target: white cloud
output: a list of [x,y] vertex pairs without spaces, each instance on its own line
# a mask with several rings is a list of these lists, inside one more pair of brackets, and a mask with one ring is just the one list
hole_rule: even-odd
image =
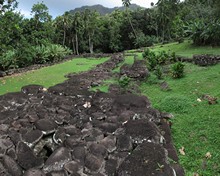
[[31,18],[32,16],[31,17],[31,12],[27,10],[20,9],[16,11],[20,12],[25,18]]
[[155,5],[156,4],[158,0],[131,0],[131,3],[134,3],[139,5],[143,7],[149,7],[147,8],[151,7],[151,3],[152,1]]

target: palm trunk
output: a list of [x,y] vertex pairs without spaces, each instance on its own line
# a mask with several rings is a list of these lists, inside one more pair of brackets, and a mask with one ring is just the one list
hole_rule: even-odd
[[91,54],[93,54],[93,42],[91,40],[91,36],[89,34],[89,49]]
[[75,43],[74,37],[72,37],[72,43],[73,53],[76,54]]
[[64,34],[63,39],[63,47],[65,44],[66,36],[66,32],[64,28],[64,32],[63,36]]
[[79,46],[78,43],[78,36],[76,32],[75,36],[76,48],[76,54],[79,55],[78,46]]
[[137,37],[136,32],[134,28],[129,15],[128,8],[126,8],[126,11],[129,22],[135,37],[136,39]]
[[131,21],[130,17],[128,17],[129,21],[130,24],[134,34],[135,38],[137,38],[136,32]]

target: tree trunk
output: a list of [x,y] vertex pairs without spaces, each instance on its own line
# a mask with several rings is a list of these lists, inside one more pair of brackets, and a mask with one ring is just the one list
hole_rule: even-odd
[[93,42],[91,40],[91,36],[89,34],[89,49],[91,54],[93,54]]
[[75,44],[75,40],[73,36],[72,39],[72,43],[73,53],[76,54]]
[[130,17],[128,17],[129,21],[130,24],[134,34],[135,38],[137,38],[136,32],[131,21]]
[[76,54],[79,55],[78,46],[79,46],[78,43],[78,36],[76,32],[75,36],[76,48]]
[[136,32],[134,28],[129,15],[128,8],[126,8],[126,11],[129,22],[135,37],[136,39],[137,37]]
[[66,32],[64,28],[64,32],[63,36],[64,34],[63,39],[63,47],[65,44],[66,36]]

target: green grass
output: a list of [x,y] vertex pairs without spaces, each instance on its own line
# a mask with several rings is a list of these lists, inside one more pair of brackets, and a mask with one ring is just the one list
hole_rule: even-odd
[[0,81],[0,95],[10,92],[20,91],[21,87],[30,84],[37,84],[42,85],[48,88],[49,87],[57,84],[62,82],[68,78],[63,77],[65,76],[65,75],[72,72],[77,73],[88,70],[95,66],[108,60],[108,58],[96,59],[77,58],[63,63],[47,67],[46,67],[33,71],[8,77],[1,78]]
[[[204,176],[220,176],[220,155],[219,151],[220,147],[220,104],[213,105],[209,105],[207,101],[198,102],[197,99],[198,98],[205,94],[211,95],[220,99],[219,82],[220,84],[220,64],[210,67],[203,68],[190,64],[186,64],[186,76],[181,79],[172,79],[166,76],[165,80],[169,85],[172,91],[162,91],[158,84],[147,83],[142,83],[141,88],[142,93],[150,99],[154,107],[162,111],[166,111],[174,114],[175,118],[173,120],[172,132],[173,138],[177,151],[183,146],[187,155],[183,156],[179,155],[181,164],[184,168],[186,172],[186,176],[192,176],[194,172]],[[210,152],[212,156],[209,160],[205,160],[205,153]],[[201,164],[205,161],[207,162],[207,166],[203,169]],[[158,79],[153,82],[158,82]]]
[[220,55],[220,47],[202,46],[199,47],[197,46],[192,45],[192,42],[190,41],[186,41],[180,44],[176,42],[175,43],[171,43],[163,45],[157,45],[153,47],[150,47],[155,51],[160,51],[162,50],[174,52],[178,55],[186,57],[192,58],[193,55],[200,54],[211,54]]

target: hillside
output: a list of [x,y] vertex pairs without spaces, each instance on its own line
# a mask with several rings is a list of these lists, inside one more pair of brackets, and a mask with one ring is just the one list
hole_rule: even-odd
[[[74,10],[70,10],[70,13],[81,12],[85,10],[86,9],[95,10],[101,14],[102,15],[109,14],[113,12],[113,11],[118,9],[121,10],[125,10],[125,7],[121,6],[122,7],[117,7],[111,8],[105,7],[99,4],[98,5],[88,6],[83,6],[79,8],[75,8]],[[140,6],[135,4],[131,4],[129,8],[129,9],[134,10],[140,8],[144,8]]]

